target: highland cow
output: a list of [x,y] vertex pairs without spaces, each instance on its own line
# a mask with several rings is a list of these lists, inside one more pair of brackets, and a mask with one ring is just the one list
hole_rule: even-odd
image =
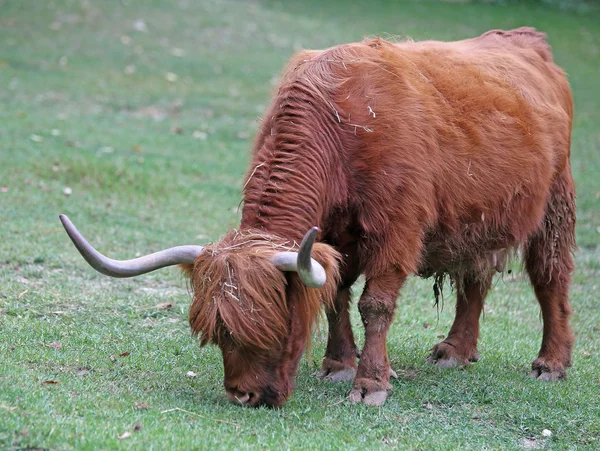
[[[202,344],[216,343],[223,353],[225,390],[232,401],[246,405],[281,406],[291,394],[298,363],[321,307],[325,308],[329,326],[328,342],[320,376],[330,381],[353,380],[349,400],[374,405],[384,404],[391,386],[386,340],[400,289],[409,274],[452,280],[457,296],[456,318],[446,339],[434,346],[428,360],[442,367],[462,366],[478,360],[479,319],[494,273],[503,270],[506,256],[519,248],[543,315],[542,347],[532,365],[532,376],[544,381],[565,378],[574,340],[569,324],[569,285],[573,267],[575,195],[569,160],[573,109],[570,89],[562,70],[555,65],[544,35],[528,27],[510,31],[490,31],[477,38],[447,43],[434,41],[393,43],[377,38],[317,51],[301,51],[290,60],[259,130],[244,187],[241,225],[213,245],[179,247],[125,262],[109,260],[90,247],[65,216],[60,216],[70,236],[86,260],[99,271],[115,277],[130,277],[168,265],[181,264],[194,289],[189,322]],[[362,273],[367,281],[358,306],[365,330],[365,347],[358,353],[349,319],[350,288]]]

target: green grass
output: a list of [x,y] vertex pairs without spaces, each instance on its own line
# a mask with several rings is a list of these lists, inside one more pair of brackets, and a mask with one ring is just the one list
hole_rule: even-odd
[[[582,14],[532,2],[477,3],[353,1],[157,1],[0,1],[0,193],[0,448],[41,447],[51,449],[195,449],[222,448],[354,449],[396,447],[416,449],[497,448],[600,448],[600,313],[597,297],[600,274],[600,102],[600,11],[592,1]],[[558,63],[568,71],[577,106],[573,137],[573,168],[578,190],[577,268],[572,289],[573,323],[577,338],[569,380],[555,384],[538,383],[525,377],[542,340],[539,310],[525,277],[519,273],[499,279],[488,299],[480,344],[481,362],[459,371],[442,371],[423,363],[428,350],[448,331],[454,313],[449,291],[443,311],[434,309],[431,282],[412,278],[403,291],[389,340],[390,360],[400,376],[384,408],[371,408],[343,403],[350,385],[321,383],[313,377],[324,351],[325,330],[315,334],[313,355],[301,361],[296,391],[283,409],[242,409],[227,403],[222,386],[222,361],[217,347],[198,348],[185,321],[190,298],[183,277],[173,268],[131,280],[111,280],[92,271],[75,252],[56,216],[65,212],[100,249],[121,259],[172,245],[212,241],[238,223],[241,182],[248,163],[250,142],[278,74],[295,47],[321,48],[375,34],[443,39],[469,38],[489,29],[533,25],[548,33]],[[176,304],[169,311],[153,308],[164,301]],[[167,73],[177,74],[177,81],[167,81]],[[552,430],[551,438],[541,437],[544,429]],[[46,346],[60,341],[60,349]],[[128,430],[130,438],[117,438]]]

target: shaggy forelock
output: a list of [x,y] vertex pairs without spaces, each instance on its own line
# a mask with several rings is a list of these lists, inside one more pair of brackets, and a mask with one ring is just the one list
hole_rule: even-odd
[[191,275],[194,298],[190,308],[189,319],[193,334],[200,334],[201,344],[213,343],[218,344],[225,339],[245,348],[259,350],[270,350],[278,346],[286,335],[289,321],[287,292],[292,288],[295,295],[299,296],[301,308],[296,312],[309,331],[317,316],[323,299],[330,303],[337,284],[337,253],[329,246],[317,243],[314,248],[313,256],[324,266],[330,277],[324,289],[310,289],[301,284],[295,273],[284,274],[269,261],[276,252],[297,249],[296,244],[272,235],[266,235],[252,231],[242,232],[234,230],[217,243],[206,246],[204,251],[195,262]]

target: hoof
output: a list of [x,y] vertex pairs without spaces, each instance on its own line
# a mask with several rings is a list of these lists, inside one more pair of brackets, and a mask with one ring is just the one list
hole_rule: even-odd
[[431,354],[426,358],[426,362],[429,363],[434,364],[440,368],[448,369],[451,368],[459,368],[470,365],[471,362],[475,362],[479,360],[479,353],[475,347],[468,351],[462,352],[447,342],[442,342],[433,347]]
[[348,396],[348,400],[352,403],[356,404],[362,402],[363,398],[362,390],[358,389],[352,389],[349,394]]
[[448,369],[456,368],[460,368],[466,365],[465,361],[461,363],[460,364],[456,357],[450,357],[448,358],[441,358],[434,362],[439,368]]
[[380,406],[384,405],[387,399],[388,392],[384,390],[382,391],[378,391],[371,393],[366,394],[363,399],[364,405],[375,406]]
[[348,398],[350,402],[356,404],[361,402],[369,406],[383,406],[387,400],[388,394],[387,390],[382,390],[371,392],[363,393],[363,389],[353,389],[349,394]]
[[353,381],[356,375],[357,368],[353,359],[350,359],[345,363],[325,357],[322,364],[321,370],[316,375],[316,377],[324,381],[333,382],[349,382]]
[[542,381],[547,381],[554,382],[562,380],[567,378],[566,372],[562,371],[548,372],[541,372],[541,374],[539,370],[534,370],[528,375],[532,378]]
[[363,403],[370,406],[380,406],[384,405],[388,397],[388,393],[392,388],[388,382],[381,382],[365,378],[362,378],[355,380],[354,385],[348,396],[349,401],[354,404],[359,403]]
[[347,367],[342,369],[337,370],[327,369],[323,369],[319,371],[316,375],[316,377],[323,381],[330,382],[349,382],[353,381],[356,375],[356,368],[351,367]]
[[542,358],[537,358],[532,364],[532,372],[530,373],[530,377],[542,381],[547,381],[554,382],[562,380],[567,378],[567,374],[563,365],[559,363],[551,363],[547,362]]

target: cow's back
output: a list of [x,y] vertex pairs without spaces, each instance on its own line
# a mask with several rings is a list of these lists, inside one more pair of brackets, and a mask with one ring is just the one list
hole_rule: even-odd
[[[361,268],[369,276],[392,264],[407,272],[418,271],[423,254],[426,260],[468,260],[495,249],[518,246],[540,226],[544,213],[549,187],[568,162],[572,108],[569,87],[561,70],[554,64],[544,36],[528,28],[505,32],[493,31],[474,39],[447,43],[433,41],[392,43],[378,38],[319,51],[302,51],[294,57],[286,70],[257,139],[253,164],[247,180],[244,217],[249,224],[268,217],[261,224],[276,228],[261,193],[277,192],[281,205],[307,205],[311,208],[297,209],[306,224],[317,220],[329,242],[353,242]],[[312,197],[305,199],[292,183],[299,173],[314,171],[316,161],[324,176],[313,182]],[[293,169],[263,164],[273,158],[274,143],[280,158],[294,158]]]
[[356,146],[346,150],[351,204],[367,242],[362,260],[375,271],[391,262],[416,271],[423,244],[433,250],[432,260],[466,260],[494,249],[514,247],[524,242],[539,226],[543,218],[550,184],[568,162],[572,109],[570,91],[563,72],[553,63],[549,48],[542,35],[529,28],[507,32],[490,32],[478,38],[455,42],[390,43],[380,39],[329,49],[316,58],[329,62],[335,94],[332,105],[343,129],[356,136]]

